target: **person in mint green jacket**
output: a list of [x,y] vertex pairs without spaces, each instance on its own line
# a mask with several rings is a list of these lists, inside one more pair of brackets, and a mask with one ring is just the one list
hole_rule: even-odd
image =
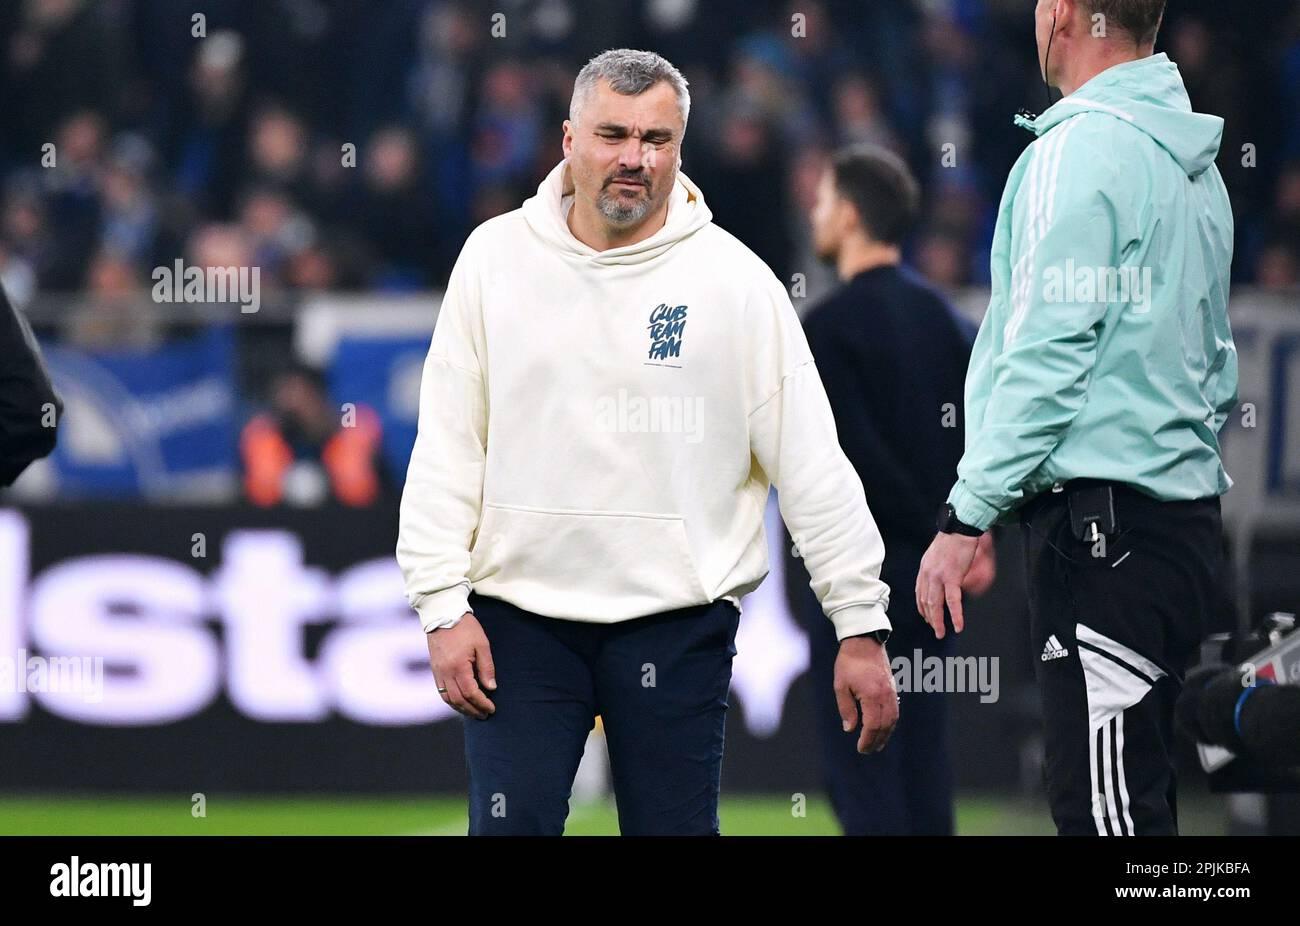
[[1177,833],[1171,735],[1172,708],[1189,655],[1218,614],[1223,564],[1219,498],[1232,484],[1222,465],[1218,434],[1237,401],[1237,362],[1227,311],[1234,225],[1229,198],[1217,166],[1224,120],[1194,112],[1176,64],[1153,50],[1165,0],[1040,0],[1035,11],[1040,63],[1046,81],[1066,95],[1039,117],[1017,116],[1017,122],[1037,136],[1014,167],[1003,194],[992,249],[992,298],[974,347],[965,390],[967,444],[958,475],[917,578],[918,609],[940,638],[945,634],[945,603],[956,631],[963,629],[960,585],[981,535],[995,524],[1019,519],[1025,540],[1032,634],[1044,707],[1048,793],[1058,833],[1118,834]]

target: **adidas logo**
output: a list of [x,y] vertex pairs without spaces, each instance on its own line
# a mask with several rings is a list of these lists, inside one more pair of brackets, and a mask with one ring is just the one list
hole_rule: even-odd
[[1065,657],[1068,655],[1068,650],[1062,646],[1056,636],[1053,633],[1048,639],[1040,658],[1044,662]]

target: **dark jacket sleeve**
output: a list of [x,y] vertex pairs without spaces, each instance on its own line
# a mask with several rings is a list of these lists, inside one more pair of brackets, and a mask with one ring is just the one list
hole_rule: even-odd
[[30,463],[49,454],[56,445],[56,424],[61,420],[63,404],[52,385],[43,363],[34,337],[25,320],[16,312],[0,288],[0,486],[10,485]]

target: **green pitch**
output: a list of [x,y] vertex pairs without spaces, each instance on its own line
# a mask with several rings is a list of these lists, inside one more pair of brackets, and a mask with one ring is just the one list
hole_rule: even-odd
[[[155,797],[92,796],[79,798],[0,795],[0,835],[464,835],[466,828],[464,798],[311,796],[251,797],[208,794],[205,817],[192,817],[189,796]],[[724,797],[719,808],[723,835],[837,835],[839,830],[828,802],[821,795],[809,795],[805,816],[793,816],[790,799],[778,796]],[[962,835],[1049,835],[1054,831],[1044,804],[1011,797],[966,795],[957,802],[957,827]],[[617,814],[612,802],[573,805],[566,832],[572,835],[617,835]],[[1218,834],[1226,831],[1222,800],[1206,798],[1179,804],[1183,831],[1189,834]]]

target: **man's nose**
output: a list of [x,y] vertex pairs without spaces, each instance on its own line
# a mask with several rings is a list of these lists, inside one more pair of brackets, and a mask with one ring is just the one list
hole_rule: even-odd
[[619,161],[620,167],[628,169],[639,169],[644,161],[643,142],[638,138],[629,136],[621,147]]

